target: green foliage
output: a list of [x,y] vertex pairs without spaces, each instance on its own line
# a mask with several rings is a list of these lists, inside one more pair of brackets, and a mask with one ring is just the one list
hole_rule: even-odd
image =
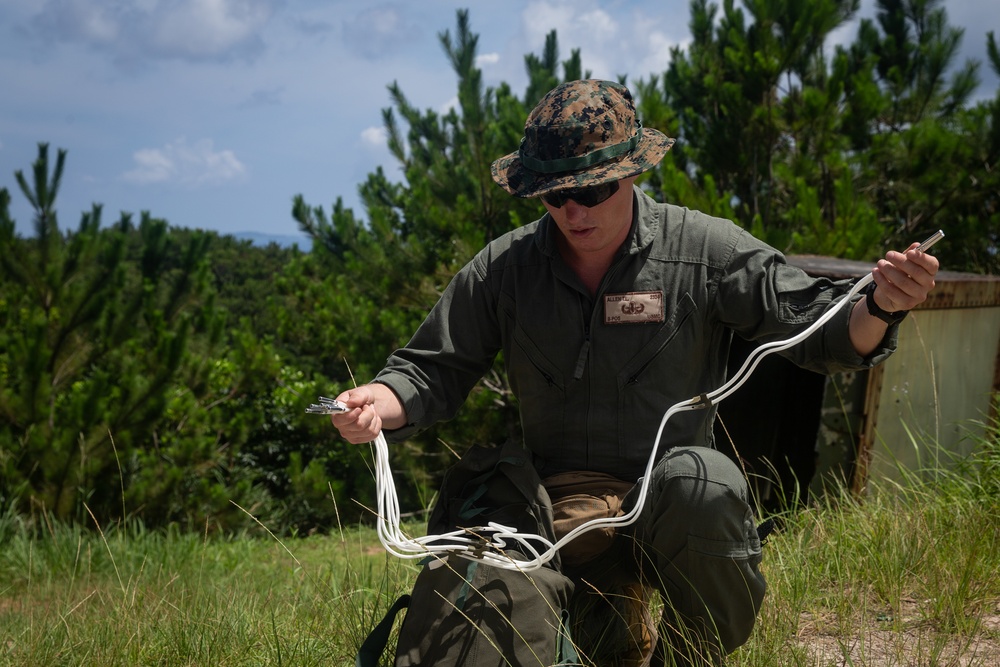
[[[302,534],[370,516],[375,491],[368,451],[342,442],[326,419],[303,413],[307,403],[372,379],[392,350],[405,344],[455,272],[489,241],[542,215],[540,203],[511,197],[491,181],[490,163],[518,147],[525,117],[541,96],[559,82],[589,76],[578,48],[561,61],[556,32],[548,33],[541,53],[525,55],[528,84],[520,95],[505,83],[486,87],[476,61],[478,42],[466,11],[458,11],[455,27],[438,36],[456,80],[458,105],[445,112],[414,108],[399,81],[388,84],[392,105],[382,111],[390,150],[404,177],[397,184],[379,167],[358,186],[364,214],[357,214],[336,197],[329,211],[296,196],[291,214],[313,241],[312,250],[260,247],[217,234],[172,227],[146,212],[105,225],[99,204],[82,214],[78,227],[65,232],[58,224],[56,202],[67,154],[42,144],[32,169],[14,174],[18,190],[34,208],[33,237],[19,238],[9,212],[11,193],[0,187],[0,502],[12,512],[46,512],[78,523],[137,517],[148,523],[237,531],[259,519],[275,531]],[[973,102],[979,63],[955,63],[962,33],[949,26],[941,0],[879,0],[875,18],[862,20],[853,43],[826,49],[832,33],[857,15],[858,0],[727,0],[720,5],[692,1],[689,46],[674,49],[665,72],[643,73],[633,85],[642,122],[679,139],[665,161],[639,181],[653,196],[737,222],[780,249],[868,260],[943,227],[948,238],[934,250],[946,268],[996,273],[1000,267],[1000,93]],[[425,508],[445,466],[470,443],[502,440],[518,431],[517,410],[499,361],[456,418],[392,448],[403,507]],[[1000,75],[1000,51],[992,32],[987,39],[988,65]]]
[[[100,206],[83,215],[77,231],[63,235],[58,228],[55,203],[66,154],[60,151],[50,178],[47,146],[43,144],[33,168],[34,182],[29,186],[21,171],[15,174],[22,191],[35,209],[35,239],[23,242],[14,236],[12,222],[4,211],[0,242],[5,293],[13,302],[4,310],[2,364],[6,374],[0,390],[0,437],[12,446],[4,460],[4,477],[12,487],[26,487],[31,502],[52,510],[58,516],[83,518],[80,500],[106,506],[118,491],[101,481],[114,478],[115,460],[112,440],[150,437],[143,428],[165,415],[176,380],[185,371],[198,372],[184,367],[190,334],[197,328],[211,325],[198,302],[205,284],[205,240],[197,235],[178,254],[177,264],[167,264],[167,224],[144,214],[137,228],[126,214],[114,225],[102,231]],[[124,261],[130,245],[137,246],[141,261],[135,265]]]
[[726,216],[728,199],[735,220],[779,249],[870,260],[890,248],[901,248],[939,227],[947,230],[949,243],[938,253],[952,269],[996,270],[997,210],[997,102],[968,106],[978,82],[978,62],[955,67],[962,32],[947,25],[945,10],[937,0],[879,0],[876,20],[862,19],[855,43],[829,53],[823,48],[832,32],[856,15],[858,0],[832,0],[803,3],[780,0],[747,0],[741,9],[729,0],[720,8],[703,0],[692,1],[692,41],[686,51],[674,49],[667,72],[639,82],[644,116],[680,140],[649,185],[664,198]]
[[[284,270],[287,265],[304,254],[296,247],[284,247],[271,243],[264,247],[253,246],[252,242],[225,235],[209,232],[211,239],[209,251],[209,268],[212,288],[216,295],[215,305],[226,313],[228,321],[236,323],[246,317],[246,325],[253,331],[266,338],[272,337],[277,326],[277,304],[269,301],[276,293],[273,282]],[[187,229],[175,228],[171,233],[181,241],[193,232]]]
[[[43,143],[30,182],[19,172],[16,176],[22,192],[35,208],[35,237],[19,239],[9,212],[10,193],[0,189],[0,424],[0,500],[26,512],[46,511],[61,520],[106,521],[139,515],[152,526],[178,523],[197,529],[235,529],[254,521],[247,512],[264,517],[284,530],[304,532],[333,523],[336,513],[330,490],[371,500],[374,486],[359,453],[334,440],[328,425],[302,411],[327,384],[284,362],[271,341],[276,324],[283,316],[272,274],[302,253],[274,248],[259,249],[200,231],[175,230],[144,212],[137,227],[125,213],[115,225],[102,227],[100,205],[83,215],[78,230],[64,234],[58,227],[55,203],[67,153],[60,151],[53,167]],[[356,517],[362,510],[351,504],[344,518]]]
[[970,455],[958,462],[955,475],[947,478],[953,493],[963,493],[978,501],[986,503],[1000,504],[1000,416],[1000,395],[994,395],[992,417],[989,421],[975,422],[971,425],[975,431],[981,434],[978,438],[972,435],[973,447]]

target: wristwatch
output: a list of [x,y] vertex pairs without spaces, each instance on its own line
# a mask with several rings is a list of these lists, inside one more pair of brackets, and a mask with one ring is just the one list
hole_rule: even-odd
[[881,320],[891,326],[898,323],[904,319],[909,311],[903,310],[890,312],[883,309],[878,305],[874,298],[874,292],[877,284],[873,281],[864,289],[866,304],[869,314]]

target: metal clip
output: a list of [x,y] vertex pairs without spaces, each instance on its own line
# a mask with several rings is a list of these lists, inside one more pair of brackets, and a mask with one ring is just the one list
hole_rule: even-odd
[[710,407],[713,405],[713,401],[707,393],[703,393],[699,396],[691,399],[691,405],[693,409],[702,409]]
[[334,414],[348,411],[347,406],[337,400],[320,396],[318,404],[312,404],[306,409],[306,413],[315,414]]

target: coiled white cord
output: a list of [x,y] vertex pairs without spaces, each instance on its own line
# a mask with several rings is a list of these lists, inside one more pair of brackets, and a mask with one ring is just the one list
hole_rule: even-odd
[[[630,511],[619,517],[591,520],[570,531],[554,543],[541,535],[518,533],[514,528],[493,522],[478,527],[457,529],[448,533],[414,538],[404,533],[400,527],[401,513],[389,459],[387,443],[381,431],[374,441],[375,467],[378,502],[377,517],[377,534],[388,553],[403,559],[418,559],[430,556],[444,557],[453,554],[500,568],[529,571],[540,568],[553,558],[560,548],[588,530],[624,527],[635,522],[644,506],[661,439],[667,422],[677,413],[706,408],[727,398],[743,384],[765,356],[787,349],[803,341],[824,325],[874,279],[870,273],[859,280],[844,297],[807,328],[786,340],[767,343],[755,348],[732,378],[714,391],[676,403],[664,412],[643,475],[637,483],[641,484],[638,501]],[[332,399],[320,398],[320,405],[313,405],[306,411],[326,414],[347,409]],[[939,230],[916,249],[924,251],[945,235]],[[507,553],[514,546],[518,551]]]

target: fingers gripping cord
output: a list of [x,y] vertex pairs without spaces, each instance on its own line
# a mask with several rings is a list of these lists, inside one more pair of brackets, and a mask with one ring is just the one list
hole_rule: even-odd
[[[583,533],[599,528],[627,526],[635,522],[642,510],[647,496],[652,471],[658,457],[659,446],[667,422],[677,413],[705,408],[718,403],[733,394],[749,377],[765,356],[788,349],[802,342],[830,320],[873,280],[873,275],[867,274],[856,283],[846,296],[803,331],[783,341],[776,341],[759,346],[751,353],[737,372],[718,389],[677,403],[667,409],[660,422],[643,476],[637,481],[641,486],[637,504],[628,512],[620,517],[591,520],[579,526],[554,543],[541,535],[518,533],[513,528],[492,522],[480,527],[459,529],[448,533],[414,538],[404,533],[400,526],[401,513],[388,455],[388,447],[383,434],[379,433],[374,442],[378,502],[377,533],[388,553],[403,559],[421,559],[429,555],[443,557],[452,554],[501,568],[528,571],[542,567],[554,557],[558,550]],[[325,413],[346,411],[346,407],[330,399],[320,398],[321,404],[310,406],[307,412]],[[944,234],[939,232],[917,249],[924,251]],[[545,546],[541,552],[537,545]]]

